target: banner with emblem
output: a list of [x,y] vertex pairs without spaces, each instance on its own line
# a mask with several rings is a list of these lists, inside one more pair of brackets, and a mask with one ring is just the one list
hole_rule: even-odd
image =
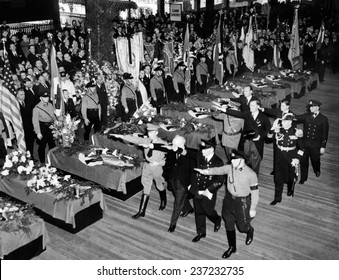
[[169,41],[171,42],[166,42],[162,43],[164,44],[163,52],[164,68],[165,73],[169,73],[173,75],[174,71],[174,59],[173,54],[174,56],[174,50],[173,41]]

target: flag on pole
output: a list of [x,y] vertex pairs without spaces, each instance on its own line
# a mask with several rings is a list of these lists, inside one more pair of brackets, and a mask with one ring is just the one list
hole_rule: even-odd
[[244,42],[245,38],[244,26],[242,26],[241,30],[241,34],[239,40],[242,40],[240,41]]
[[274,48],[273,61],[275,66],[279,68],[281,67],[280,51],[279,51],[277,43],[276,45],[275,43]]
[[316,51],[318,51],[321,47],[322,44],[324,40],[325,30],[324,24],[324,20],[322,20],[321,26],[318,36],[316,44]]
[[55,108],[55,109],[60,110],[60,114],[63,115],[64,113],[64,104],[62,95],[61,90],[61,83],[58,71],[58,68],[56,60],[56,51],[54,46],[52,43],[51,50],[51,56],[50,60],[51,70],[51,99]]
[[238,63],[237,52],[237,41],[235,35],[233,34],[232,38],[234,50],[235,62],[235,67],[238,68],[239,62]]
[[295,13],[291,36],[290,45],[288,56],[289,59],[291,63],[292,67],[293,70],[297,70],[301,68],[300,61],[300,54],[299,35],[299,25],[298,14],[298,10],[299,9],[295,8]]
[[251,15],[249,22],[249,26],[248,31],[245,38],[245,43],[243,49],[243,55],[244,61],[248,69],[253,72],[254,70],[254,52],[251,46],[253,39],[253,32],[252,21],[252,17]]
[[[12,75],[12,73],[10,69],[10,65],[8,59],[6,59],[3,70],[4,76],[4,81],[2,85],[0,85],[0,111],[2,112],[6,122],[10,123],[13,128],[16,137],[18,149],[22,151],[26,151],[26,147],[22,119],[21,117],[19,104],[15,96],[14,97],[15,90]],[[5,86],[9,86],[10,90]]]
[[214,73],[216,79],[218,80],[220,85],[223,83],[223,71],[224,73],[223,64],[223,52],[221,36],[221,26],[222,18],[223,14],[221,14],[219,20],[218,28],[217,32],[216,41],[214,48],[213,59],[214,64],[213,65],[213,75]]
[[191,74],[190,69],[191,65],[190,58],[189,37],[189,24],[187,24],[184,41],[183,50],[183,62],[184,62],[186,66],[185,79],[185,88],[188,93],[190,93],[191,87],[190,89],[191,79]]

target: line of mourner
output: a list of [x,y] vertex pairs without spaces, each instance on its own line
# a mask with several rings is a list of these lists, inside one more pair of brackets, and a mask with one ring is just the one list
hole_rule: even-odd
[[[144,149],[145,162],[143,166],[141,180],[143,188],[139,210],[132,218],[137,219],[145,216],[153,181],[160,194],[160,210],[164,210],[167,202],[166,187],[174,194],[173,210],[168,231],[174,232],[179,218],[194,213],[197,234],[191,242],[197,242],[206,236],[206,216],[214,223],[214,233],[220,229],[222,219],[224,220],[229,247],[223,254],[222,258],[229,258],[236,250],[236,224],[239,231],[246,234],[246,245],[250,245],[254,237],[254,230],[250,222],[255,216],[259,198],[258,175],[261,161],[263,157],[264,144],[269,138],[274,144],[274,167],[273,171],[275,187],[274,200],[269,204],[274,205],[282,201],[283,186],[287,183],[287,196],[293,196],[300,165],[300,185],[307,180],[310,159],[316,177],[320,176],[320,160],[325,151],[329,128],[328,120],[320,111],[321,103],[316,100],[309,100],[309,112],[302,115],[295,115],[289,110],[290,100],[283,100],[278,108],[269,109],[261,107],[260,100],[252,96],[252,86],[245,86],[243,90],[244,94],[237,98],[232,98],[213,113],[213,117],[223,120],[223,130],[221,142],[225,152],[224,157],[220,158],[215,152],[217,143],[215,138],[201,140],[200,151],[186,148],[186,138],[176,134],[171,144],[158,137],[158,125],[147,124],[147,136],[123,135],[117,134],[113,136],[140,146]],[[33,156],[33,147],[35,136],[39,147],[38,152],[40,162],[45,162],[45,150],[47,143],[51,150],[55,145],[50,126],[56,117],[47,91],[43,92],[31,111],[26,111],[25,92],[20,90],[17,95],[20,105],[25,131],[34,130],[35,134],[26,134],[27,147]],[[97,91],[100,91],[100,77],[98,83],[91,81],[86,86],[87,91],[81,102],[81,113],[84,124],[84,140],[88,141],[92,127],[96,133],[101,130],[102,111]],[[126,121],[132,116],[137,107],[134,99],[135,91],[130,81],[133,77],[128,72],[123,75],[125,84],[122,88],[122,105],[125,110],[122,119]],[[165,102],[165,88],[161,76],[162,70],[159,66],[150,82],[154,106],[159,110]],[[224,183],[227,187],[221,216],[215,211],[217,191]],[[297,122],[303,123],[303,131],[297,128]],[[269,117],[275,118],[272,126]]]

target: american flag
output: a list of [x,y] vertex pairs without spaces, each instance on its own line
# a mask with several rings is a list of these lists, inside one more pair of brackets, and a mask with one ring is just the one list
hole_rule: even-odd
[[2,112],[6,122],[11,123],[12,127],[13,127],[17,142],[18,148],[23,151],[26,151],[26,147],[23,127],[19,104],[14,94],[15,90],[12,74],[8,60],[6,60],[4,67],[4,80],[3,84],[0,84],[0,111]]

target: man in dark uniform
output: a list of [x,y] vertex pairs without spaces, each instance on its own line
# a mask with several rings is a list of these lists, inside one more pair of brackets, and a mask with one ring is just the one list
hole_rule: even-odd
[[150,83],[152,77],[151,70],[151,66],[149,65],[145,65],[144,68],[145,75],[143,81],[142,81],[147,91],[148,98],[149,98],[153,97],[151,96]]
[[33,157],[34,145],[35,135],[32,122],[33,108],[28,104],[26,104],[25,99],[25,91],[22,89],[18,89],[17,94],[16,96],[19,103],[20,111],[22,119],[23,124],[23,128],[25,136],[25,141],[27,150],[31,153],[31,158],[34,159]]
[[53,137],[52,131],[50,127],[56,118],[54,113],[55,109],[50,102],[49,96],[49,92],[46,91],[41,94],[40,99],[41,101],[37,104],[33,110],[33,115],[32,119],[34,130],[37,136],[38,141],[37,142],[39,146],[38,149],[39,159],[41,163],[45,163],[45,150],[47,143],[50,150],[55,147],[55,141]]
[[318,72],[319,76],[319,80],[320,82],[324,82],[324,77],[327,65],[328,66],[329,66],[330,60],[331,51],[329,43],[329,37],[325,36],[324,41],[321,46],[317,53]]
[[97,94],[99,98],[99,102],[101,106],[101,125],[103,126],[107,125],[107,117],[108,101],[108,97],[105,84],[104,81],[104,79],[102,75],[98,75],[96,78],[97,85],[96,86]]
[[185,78],[186,73],[185,69],[185,65],[183,61],[180,61],[177,66],[177,68],[173,76],[173,84],[176,94],[175,98],[174,96],[173,99],[175,101],[184,102],[185,97],[187,94],[185,86]]
[[94,81],[90,81],[90,82],[86,84],[87,92],[83,98],[82,99],[82,103],[81,111],[84,122],[84,126],[85,130],[84,135],[84,139],[85,141],[89,141],[89,136],[93,125],[94,129],[94,133],[99,132],[101,128],[100,118],[101,114],[101,105],[100,105],[98,96],[96,92],[96,85]]
[[240,231],[247,234],[245,244],[249,245],[252,243],[254,235],[254,229],[250,223],[252,218],[256,217],[256,208],[259,200],[258,179],[255,172],[245,164],[246,156],[243,152],[233,150],[231,156],[231,164],[217,168],[199,169],[195,169],[200,173],[207,176],[228,174],[226,195],[223,201],[222,216],[225,223],[227,236],[229,247],[222,256],[222,258],[229,258],[232,254],[236,252],[236,240],[235,223]]
[[307,180],[308,176],[309,158],[311,159],[311,163],[316,177],[320,177],[320,156],[324,154],[328,138],[329,126],[327,117],[320,113],[321,102],[314,100],[309,100],[309,108],[310,112],[296,117],[297,121],[304,123],[303,138],[304,154],[300,161],[300,165],[301,175],[300,184],[302,184]]
[[294,192],[294,187],[297,177],[297,172],[300,159],[304,152],[296,147],[301,147],[300,140],[302,136],[302,131],[296,128],[292,123],[295,119],[293,113],[287,113],[281,118],[276,119],[268,135],[269,139],[274,137],[275,145],[274,173],[275,191],[274,199],[269,205],[275,205],[283,200],[282,199],[283,187],[286,182],[287,185],[287,196],[293,196]]
[[[214,223],[214,232],[216,232],[220,229],[221,223],[221,218],[215,209],[217,195],[217,191],[224,181],[224,176],[205,176],[198,173],[193,177],[189,191],[193,194],[194,198],[195,219],[197,234],[197,236],[193,238],[192,242],[198,242],[202,238],[206,238],[206,216]],[[208,140],[202,140],[201,145],[201,153],[198,154],[197,165],[198,169],[203,169],[223,166],[223,161],[219,157],[215,155],[215,151],[216,143],[215,138]]]
[[160,108],[166,103],[166,94],[163,77],[162,76],[162,69],[159,65],[154,71],[156,72],[156,75],[151,79],[150,84],[150,89],[154,107],[157,108],[157,111],[160,112]]

